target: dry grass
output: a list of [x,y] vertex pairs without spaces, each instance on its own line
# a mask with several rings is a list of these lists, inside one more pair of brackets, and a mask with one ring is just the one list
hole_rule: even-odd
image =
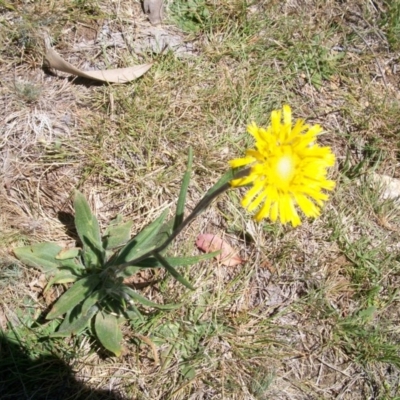
[[[151,37],[155,32],[142,13],[139,2],[70,0],[61,2],[0,1],[0,98],[3,106],[0,111],[0,239],[0,327],[19,344],[0,347],[2,368],[15,369],[24,385],[12,388],[9,375],[0,373],[0,390],[9,390],[9,398],[65,399],[96,398],[163,399],[386,399],[399,398],[399,300],[398,296],[400,211],[397,203],[380,200],[378,188],[369,185],[369,170],[399,178],[398,157],[399,86],[397,41],[399,6],[381,1],[251,1],[195,1],[189,12],[183,0],[166,1],[168,20],[157,34],[168,35],[181,47],[161,52]],[[191,208],[227,168],[227,160],[240,155],[250,142],[244,128],[251,120],[266,124],[270,110],[290,102],[295,115],[323,125],[327,132],[320,141],[333,147],[339,161],[334,173],[338,187],[319,221],[306,221],[299,229],[256,223],[240,208],[238,191],[223,196],[181,236],[170,251],[179,254],[197,254],[193,243],[199,231],[222,234],[249,261],[243,266],[228,269],[211,260],[182,272],[198,288],[192,293],[158,271],[142,276],[142,280],[160,280],[142,290],[148,297],[161,302],[181,302],[185,305],[172,312],[150,313],[144,325],[125,327],[125,352],[120,358],[108,358],[87,335],[63,340],[47,339],[48,328],[34,324],[52,300],[43,296],[43,275],[17,263],[12,254],[12,247],[46,240],[71,244],[71,194],[74,187],[84,191],[103,227],[117,214],[134,221],[134,234],[160,214],[161,209],[175,206],[189,146],[194,150],[194,168],[187,207]],[[122,67],[154,60],[153,68],[139,80],[127,85],[100,85],[42,69],[43,49],[41,31],[49,33],[57,50],[70,62],[84,68]],[[55,373],[47,369],[41,378],[31,368],[51,364],[57,359],[65,363]],[[60,393],[59,379],[72,391]],[[19,368],[14,356],[19,355],[25,364]]]

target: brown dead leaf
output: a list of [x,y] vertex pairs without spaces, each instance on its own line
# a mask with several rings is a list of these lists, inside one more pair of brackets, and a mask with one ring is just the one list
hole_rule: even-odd
[[218,251],[221,251],[221,253],[215,257],[219,261],[224,265],[232,267],[243,263],[245,261],[240,258],[235,250],[226,242],[219,237],[215,235],[211,234],[200,234],[196,240],[196,246],[201,250],[207,253]]
[[156,25],[161,23],[162,22],[163,10],[163,0],[144,0],[143,4],[144,12],[147,14],[152,25]]
[[82,71],[66,61],[53,49],[51,47],[47,47],[46,52],[46,59],[48,62],[50,67],[63,72],[72,74],[81,77],[111,83],[125,83],[138,78],[148,71],[151,68],[152,64],[144,64],[126,68],[92,71]]

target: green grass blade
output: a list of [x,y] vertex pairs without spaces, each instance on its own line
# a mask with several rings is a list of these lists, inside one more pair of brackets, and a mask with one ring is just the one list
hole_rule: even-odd
[[177,204],[176,214],[173,228],[175,229],[182,223],[184,215],[184,211],[186,200],[187,192],[190,181],[191,174],[192,170],[193,152],[192,148],[190,146],[189,151],[187,168],[183,178],[179,196]]

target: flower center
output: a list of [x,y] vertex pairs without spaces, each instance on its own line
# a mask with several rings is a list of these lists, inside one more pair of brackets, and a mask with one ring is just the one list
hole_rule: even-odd
[[274,164],[274,168],[276,175],[277,180],[284,186],[289,185],[295,174],[295,161],[292,155],[287,154],[277,158]]

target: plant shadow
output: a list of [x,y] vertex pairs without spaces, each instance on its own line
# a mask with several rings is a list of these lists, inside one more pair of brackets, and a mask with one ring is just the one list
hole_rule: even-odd
[[96,389],[92,389],[76,379],[71,367],[54,355],[49,355],[41,356],[36,359],[31,358],[20,344],[10,341],[0,330],[0,399],[5,400],[93,400],[126,400],[123,396],[118,393],[107,390]]

